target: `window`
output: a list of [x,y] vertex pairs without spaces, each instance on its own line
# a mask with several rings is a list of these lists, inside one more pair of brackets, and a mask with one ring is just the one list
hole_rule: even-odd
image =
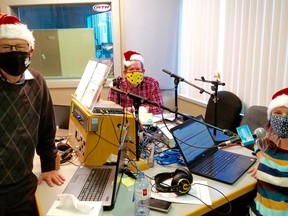
[[[182,0],[181,33],[179,51],[179,70],[182,77],[193,82],[198,86],[212,93],[211,84],[194,80],[203,77],[207,80],[215,80],[215,75],[220,74],[220,80],[225,83],[225,86],[219,86],[219,90],[226,90],[235,93],[242,101],[244,110],[251,105],[262,105],[267,106],[271,99],[272,94],[278,90],[288,86],[287,68],[288,58],[288,29],[287,25],[288,15],[288,2],[284,0],[274,1],[257,1],[217,0],[213,1],[207,0],[200,1],[196,0]],[[180,95],[190,98],[203,104],[206,104],[210,96],[209,94],[199,94],[199,90],[186,85],[180,85]]]
[[[45,1],[45,4],[35,0],[29,0],[24,3],[21,1],[7,1],[1,4],[1,8],[9,8],[10,11],[5,12],[13,14],[19,17],[22,22],[28,25],[28,28],[31,29],[36,40],[34,53],[33,53],[31,66],[39,70],[44,76],[47,82],[61,80],[61,87],[63,87],[63,80],[67,80],[67,85],[73,85],[72,80],[79,80],[81,77],[89,59],[97,58],[103,61],[112,61],[116,58],[120,59],[120,34],[118,29],[120,28],[119,19],[119,1],[88,1],[72,0],[68,3],[59,4],[59,1]],[[114,71],[120,71],[121,65],[115,62],[108,77],[114,78]],[[76,82],[74,87],[77,86]]]

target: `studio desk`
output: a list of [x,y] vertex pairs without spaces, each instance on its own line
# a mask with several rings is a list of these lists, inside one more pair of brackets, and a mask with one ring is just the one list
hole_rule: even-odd
[[[61,186],[49,187],[46,182],[42,182],[42,184],[38,185],[36,195],[43,215],[46,215],[54,201],[57,200],[57,194],[61,194],[70,180],[77,168],[77,166],[67,163],[61,166],[59,173],[63,175],[66,179],[65,183]],[[256,180],[247,173],[246,173],[232,185],[228,185],[223,183],[212,180],[193,174],[194,181],[207,181],[208,185],[214,187],[220,191],[231,201],[248,193],[254,189],[256,185]],[[123,183],[120,187],[115,206],[113,210],[109,211],[103,211],[102,215],[128,216],[134,216],[134,207],[132,202],[133,186],[127,188]],[[212,210],[203,204],[185,204],[173,203],[171,208],[168,214],[150,210],[150,216],[173,215],[202,215]],[[154,167],[144,171],[147,176],[152,177],[161,172],[174,172],[178,165],[161,166],[155,163]],[[212,208],[217,208],[227,203],[227,200],[218,192],[213,189],[209,188],[209,191],[212,203]],[[251,150],[240,146],[232,146],[225,149],[225,150],[251,156]],[[34,172],[38,177],[40,174],[40,163],[39,158],[36,154],[34,161]]]

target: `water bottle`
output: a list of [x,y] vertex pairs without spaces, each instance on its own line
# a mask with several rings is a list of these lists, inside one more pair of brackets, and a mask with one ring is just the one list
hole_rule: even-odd
[[150,189],[150,185],[148,180],[144,174],[143,172],[139,172],[138,176],[137,177],[134,190],[135,200],[135,216],[149,216],[150,210],[149,208],[151,191]]

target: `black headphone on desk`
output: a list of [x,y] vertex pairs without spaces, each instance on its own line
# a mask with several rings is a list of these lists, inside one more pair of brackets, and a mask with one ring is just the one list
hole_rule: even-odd
[[57,149],[62,152],[60,160],[60,164],[62,164],[70,160],[73,156],[74,149],[67,143],[65,142],[59,142],[57,145]]
[[[160,173],[158,174],[154,177],[155,183],[156,188],[158,192],[167,192],[165,193],[173,192],[177,194],[178,195],[183,195],[187,194],[190,190],[191,189],[191,185],[193,182],[193,177],[191,173],[188,169],[187,167],[179,167],[181,168],[177,168],[174,172],[170,173]],[[171,185],[172,186],[170,186],[163,184],[163,182],[171,178],[172,178]]]

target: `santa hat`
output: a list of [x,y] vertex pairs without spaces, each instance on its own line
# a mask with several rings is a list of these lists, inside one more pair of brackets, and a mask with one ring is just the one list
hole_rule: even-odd
[[134,51],[126,51],[124,54],[124,64],[127,68],[128,67],[131,65],[131,62],[129,61],[133,60],[137,60],[143,63],[141,64],[144,64],[144,59],[142,55],[141,54]]
[[32,49],[34,49],[35,38],[34,37],[32,33],[27,27],[25,24],[21,23],[21,22],[17,17],[10,15],[2,13],[0,13],[0,39],[5,39],[3,38],[12,39],[21,39],[27,41],[27,42]]
[[280,90],[273,95],[272,98],[272,99],[268,107],[267,113],[267,117],[269,121],[270,119],[271,113],[273,109],[279,107],[283,106],[288,108],[288,88],[283,88],[285,89]]

